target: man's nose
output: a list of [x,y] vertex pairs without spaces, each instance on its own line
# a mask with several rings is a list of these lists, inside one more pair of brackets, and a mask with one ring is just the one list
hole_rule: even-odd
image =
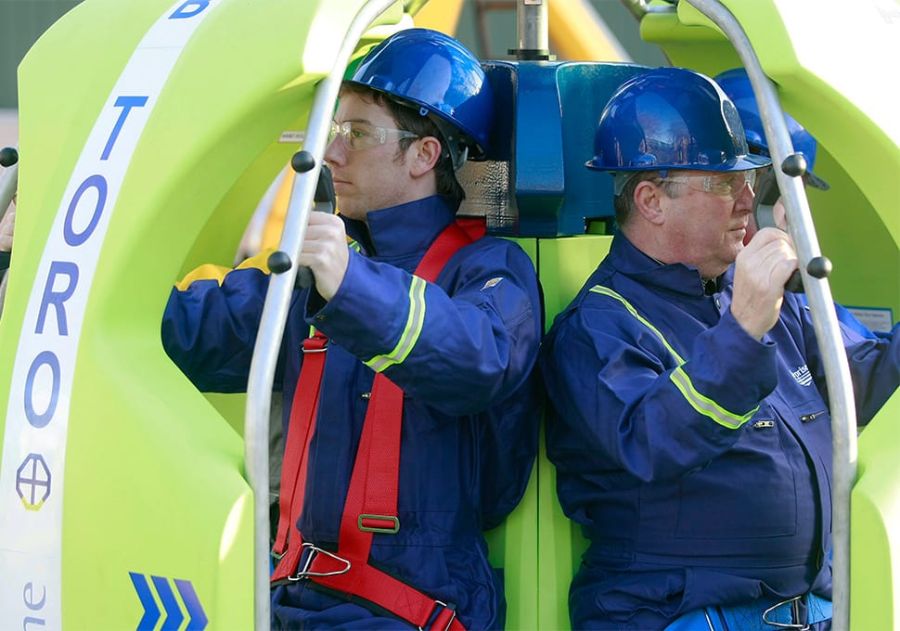
[[342,165],[346,163],[347,150],[339,135],[331,139],[326,147],[324,158],[325,162],[330,165]]
[[742,212],[748,212],[752,210],[755,194],[748,181],[744,185],[740,190],[735,200],[735,209]]

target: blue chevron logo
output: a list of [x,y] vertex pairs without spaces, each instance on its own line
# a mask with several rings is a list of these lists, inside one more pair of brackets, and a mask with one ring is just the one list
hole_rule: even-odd
[[[174,592],[169,578],[151,575],[149,583],[144,574],[128,572],[138,597],[144,610],[144,614],[136,627],[136,631],[154,631],[161,615],[160,609],[157,603],[157,598],[163,609],[162,625],[158,631],[179,631],[187,613],[188,624],[183,631],[202,631],[208,624],[208,620],[197,595],[190,581],[172,578],[175,588]],[[179,602],[176,592],[180,597],[184,610]]]

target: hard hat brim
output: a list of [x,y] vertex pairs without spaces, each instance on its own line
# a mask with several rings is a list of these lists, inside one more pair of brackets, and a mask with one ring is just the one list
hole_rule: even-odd
[[648,171],[679,170],[725,172],[751,170],[771,165],[771,159],[765,156],[748,153],[720,164],[712,165],[691,164],[685,165],[660,164],[656,165],[650,163],[636,166],[604,166],[597,156],[586,162],[585,166],[590,169],[599,171],[630,172]]
[[817,189],[822,190],[829,190],[830,186],[827,182],[815,174],[811,171],[807,171],[803,177],[805,184]]

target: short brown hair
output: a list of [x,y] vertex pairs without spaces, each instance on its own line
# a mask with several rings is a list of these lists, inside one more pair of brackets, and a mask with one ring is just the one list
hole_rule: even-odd
[[[453,207],[457,209],[465,197],[465,192],[456,179],[449,151],[446,142],[435,123],[427,116],[421,116],[416,106],[404,104],[379,91],[351,82],[343,82],[340,94],[354,94],[366,101],[385,107],[394,119],[398,128],[415,134],[420,138],[430,136],[437,138],[441,145],[441,155],[434,168],[437,193],[450,199]],[[398,145],[397,160],[409,148],[416,138],[406,138],[399,141]]]

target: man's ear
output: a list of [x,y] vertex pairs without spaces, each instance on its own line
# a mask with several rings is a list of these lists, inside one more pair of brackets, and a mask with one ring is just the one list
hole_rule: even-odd
[[414,152],[410,157],[410,172],[413,177],[420,177],[425,174],[434,169],[441,156],[442,147],[440,142],[435,136],[426,136],[414,141],[410,148]]
[[646,221],[655,225],[659,225],[664,222],[663,209],[661,204],[664,193],[661,186],[649,180],[643,180],[635,187],[633,196],[634,208]]

